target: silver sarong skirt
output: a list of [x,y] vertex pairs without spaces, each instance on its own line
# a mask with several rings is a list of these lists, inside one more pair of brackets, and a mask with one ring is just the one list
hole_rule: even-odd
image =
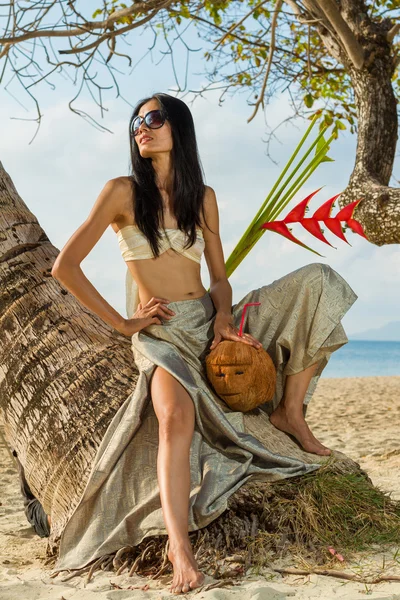
[[199,298],[172,302],[168,305],[176,314],[170,319],[162,319],[162,324],[148,326],[132,336],[133,357],[139,371],[139,377],[135,388],[115,415],[99,447],[84,493],[62,533],[57,571],[80,568],[100,557],[114,552],[127,545],[137,545],[146,537],[162,534],[167,535],[161,506],[157,473],[158,425],[151,398],[151,378],[157,366],[164,368],[184,386],[193,401],[195,412],[195,425],[190,451],[191,482],[189,504],[189,532],[205,527],[226,510],[228,497],[251,478],[273,481],[298,476],[316,470],[326,458],[296,450],[294,442],[282,445],[287,453],[281,454],[272,442],[271,431],[261,439],[250,433],[250,423],[267,421],[269,426],[287,440],[288,436],[270,425],[268,416],[282,399],[287,376],[297,373],[316,363],[318,368],[308,387],[304,401],[304,413],[330,355],[348,341],[340,321],[358,297],[345,280],[329,266],[321,263],[313,263],[259,288],[249,291],[232,309],[235,325],[239,327],[244,305],[249,302],[261,302],[247,310],[244,330],[259,340],[270,355],[277,369],[276,391],[273,400],[253,410],[250,415],[232,410],[215,394],[205,374],[205,358],[214,337],[213,328],[216,312],[210,292]]

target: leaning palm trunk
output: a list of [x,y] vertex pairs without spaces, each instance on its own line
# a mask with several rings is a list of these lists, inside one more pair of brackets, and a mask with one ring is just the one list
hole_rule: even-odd
[[98,447],[112,418],[135,385],[137,378],[137,371],[132,360],[129,339],[115,331],[84,307],[51,276],[50,272],[58,252],[18,194],[11,180],[0,164],[0,281],[1,291],[0,314],[0,417],[8,444],[17,451],[31,489],[52,519],[50,543],[54,543],[60,536],[72,508],[77,502],[82,492]]
[[[8,446],[15,449],[24,468],[27,481],[52,521],[46,554],[55,556],[61,535],[84,491],[98,448],[116,412],[135,389],[139,374],[134,362],[129,339],[115,331],[83,306],[49,274],[58,252],[18,194],[11,180],[0,164],[0,276],[1,292],[0,315],[0,419]],[[271,426],[267,414],[261,412],[258,416],[244,414],[245,429],[268,446],[271,451],[310,463],[326,463],[329,458],[304,453],[290,437]],[[337,452],[332,462],[347,464],[346,471],[358,473],[359,466]],[[233,495],[230,502],[246,496],[247,484]],[[284,484],[296,490],[298,482]],[[223,514],[210,527],[222,521]]]

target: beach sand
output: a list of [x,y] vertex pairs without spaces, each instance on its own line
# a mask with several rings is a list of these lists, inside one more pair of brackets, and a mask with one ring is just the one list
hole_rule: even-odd
[[[400,600],[400,581],[371,584],[358,583],[321,575],[280,575],[273,568],[291,567],[304,568],[304,564],[293,556],[271,562],[256,575],[249,569],[246,576],[225,587],[206,589],[217,581],[207,575],[203,589],[176,595],[169,592],[170,574],[155,581],[136,576],[129,578],[126,571],[117,577],[111,572],[97,571],[90,582],[86,583],[87,574],[61,582],[68,574],[64,573],[51,580],[49,576],[53,567],[45,566],[47,538],[39,538],[25,517],[17,470],[6,448],[1,443],[0,451],[0,600],[71,600],[124,600],[128,598],[158,600],[172,596],[206,598],[210,600],[221,600],[237,598],[241,600],[273,600],[318,598],[322,600],[358,600],[362,597],[385,600]],[[392,493],[393,498],[400,499],[400,376],[333,379],[321,379],[309,408],[307,419],[315,435],[326,445],[342,451],[355,460],[367,471],[375,484]],[[360,574],[364,577],[380,574],[400,576],[400,557],[395,548],[384,553],[376,551],[357,556],[357,560],[340,562],[332,556],[330,568]]]

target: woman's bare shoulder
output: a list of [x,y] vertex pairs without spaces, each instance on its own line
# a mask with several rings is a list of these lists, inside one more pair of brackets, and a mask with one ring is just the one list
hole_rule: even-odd
[[132,179],[128,176],[120,176],[111,179],[108,181],[114,185],[117,192],[122,192],[125,190],[126,192],[131,194],[134,190],[134,188],[132,184]]
[[118,207],[117,212],[118,212],[111,226],[114,230],[116,232],[124,226],[134,224],[134,189],[131,178],[127,176],[120,176],[110,180],[115,191],[115,200]]
[[211,205],[216,203],[217,202],[215,190],[210,186],[209,185],[205,185],[204,203],[206,208],[207,208]]
[[[213,213],[213,210],[217,202],[215,192],[213,188],[209,185],[205,185],[204,188],[205,189],[203,205],[204,216],[207,223],[209,222],[209,215]],[[203,233],[206,226],[203,216],[201,218]]]

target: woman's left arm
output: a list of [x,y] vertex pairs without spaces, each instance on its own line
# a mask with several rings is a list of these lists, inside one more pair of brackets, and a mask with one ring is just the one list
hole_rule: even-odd
[[[211,345],[211,350],[223,339],[227,339],[235,341],[241,341],[259,347],[261,343],[249,334],[239,336],[237,329],[234,325],[234,321],[232,313],[232,288],[226,276],[225,262],[222,244],[219,232],[219,216],[217,202],[215,192],[210,186],[206,186],[206,190],[204,206],[206,221],[203,228],[203,235],[205,242],[205,248],[204,253],[210,275],[210,295],[217,311],[214,324],[214,339]],[[206,226],[209,225],[210,229]]]
[[229,282],[226,278],[215,281],[210,287],[210,294],[217,312],[217,316],[224,316],[229,318],[233,323],[233,317],[231,309],[232,307],[232,288]]
[[232,301],[232,288],[226,276],[225,260],[223,253],[223,249],[219,231],[219,215],[217,201],[215,191],[210,186],[206,186],[206,190],[204,202],[205,222],[203,228],[203,235],[205,243],[204,255],[206,260],[210,276],[210,294],[218,315],[232,317],[231,311]]

